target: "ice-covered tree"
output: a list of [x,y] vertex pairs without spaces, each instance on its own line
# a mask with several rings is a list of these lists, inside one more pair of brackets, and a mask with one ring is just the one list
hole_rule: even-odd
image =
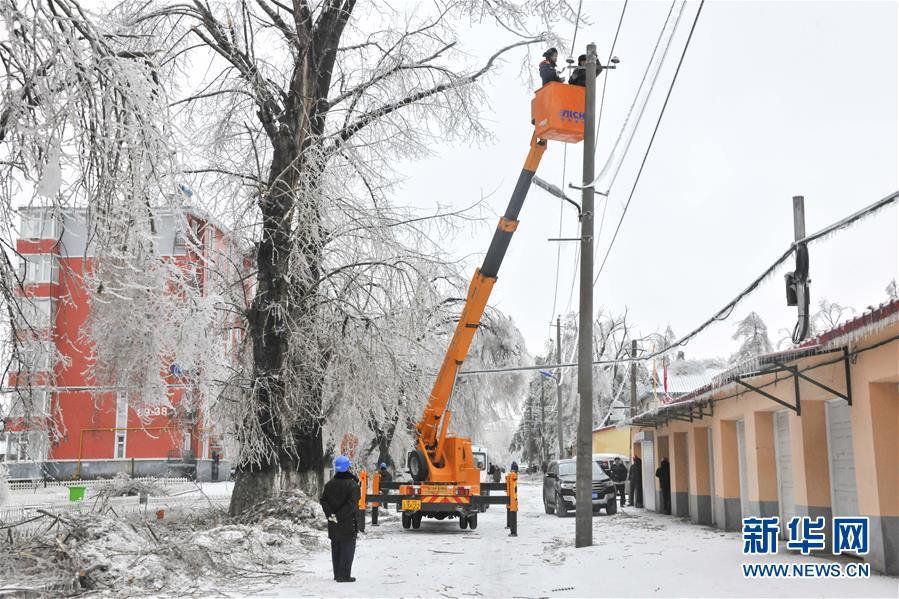
[[[76,199],[95,208],[96,239],[107,247],[111,264],[144,266],[152,254],[153,220],[150,206],[174,193],[177,179],[192,175],[192,187],[205,190],[210,209],[251,243],[255,285],[250,299],[238,309],[247,329],[248,372],[235,371],[222,393],[225,415],[239,438],[238,479],[231,508],[234,513],[273,493],[279,483],[315,492],[321,483],[329,418],[356,412],[374,378],[357,371],[384,372],[395,356],[371,367],[347,357],[374,357],[374,349],[361,353],[368,341],[377,346],[403,311],[435,305],[428,290],[412,307],[399,305],[410,288],[433,286],[446,277],[434,241],[440,238],[439,223],[390,202],[396,160],[427,155],[434,139],[464,141],[489,136],[480,121],[485,97],[480,83],[505,56],[550,38],[544,31],[559,19],[573,20],[575,14],[565,0],[484,3],[456,0],[400,12],[384,1],[361,5],[352,0],[225,2],[121,2],[103,16],[89,15],[76,0],[23,3],[1,1],[12,44],[1,49],[9,81],[0,123],[0,138],[13,141],[3,168],[17,172],[53,202]],[[497,39],[496,51],[476,58],[464,48],[459,31],[482,23],[498,24],[507,40]],[[143,355],[149,359],[167,346],[155,340]],[[343,407],[338,393],[358,390]],[[401,349],[389,341],[386,347],[401,357]],[[420,354],[410,364],[425,362]]]
[[738,363],[772,351],[772,345],[768,335],[767,327],[759,315],[753,311],[738,323],[732,339],[740,341],[740,347],[730,358],[731,363]]
[[811,329],[814,334],[820,334],[831,330],[837,327],[841,324],[848,318],[855,314],[855,310],[850,307],[843,306],[836,302],[831,302],[825,298],[821,298],[818,303],[818,309],[812,314],[811,321]]
[[890,282],[885,289],[885,292],[887,296],[889,301],[893,301],[899,298],[899,287],[897,287],[897,282],[895,278],[890,281]]

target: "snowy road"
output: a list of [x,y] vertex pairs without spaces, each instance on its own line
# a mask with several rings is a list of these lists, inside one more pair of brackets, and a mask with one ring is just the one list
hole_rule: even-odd
[[[421,596],[585,597],[590,596],[758,596],[893,597],[899,596],[899,579],[877,576],[864,580],[851,579],[823,580],[743,579],[740,534],[725,533],[629,507],[615,516],[594,517],[594,547],[576,550],[573,546],[575,519],[543,514],[538,479],[525,479],[520,483],[521,507],[518,538],[510,538],[505,527],[505,511],[494,507],[480,517],[477,531],[461,531],[456,522],[424,520],[419,531],[403,531],[397,519],[390,519],[360,535],[353,572],[358,582],[343,585],[332,581],[330,554],[324,551],[297,560],[297,574],[262,594],[266,596],[348,596],[352,597]],[[775,558],[777,562],[821,561],[782,553]]]

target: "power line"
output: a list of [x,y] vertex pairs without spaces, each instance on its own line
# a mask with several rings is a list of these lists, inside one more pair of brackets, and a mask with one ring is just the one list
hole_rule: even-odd
[[[611,360],[593,360],[592,365],[601,365],[622,364],[634,362],[643,362],[662,355],[675,348],[684,346],[710,325],[729,317],[737,305],[750,294],[793,254],[799,245],[813,243],[841,230],[899,201],[899,190],[814,233],[794,242],[768,267],[733,299],[709,318],[689,333],[676,340],[667,346],[640,357],[630,357]],[[523,366],[460,372],[459,375],[484,374],[519,371],[548,370],[577,367],[577,362],[560,364],[545,364],[537,366]]]
[[[640,98],[650,71],[653,64],[663,37],[670,21],[677,0],[672,1],[647,65],[636,92],[626,119],[618,139],[613,147],[609,158],[607,164],[611,161],[626,129],[628,122],[633,111]],[[609,202],[606,195],[606,200],[603,204],[603,208],[598,229],[596,235],[596,239],[600,240],[604,226],[604,222]],[[636,124],[629,138],[623,155],[619,164],[619,169],[630,146],[631,141],[642,116],[642,109],[638,115]],[[599,125],[601,121],[602,111],[605,94],[605,85],[604,85],[597,126],[596,139],[599,139]],[[651,95],[655,85],[657,76],[659,71],[656,71],[656,77],[653,78],[647,98]],[[599,245],[597,242],[594,252],[594,262],[599,249]],[[679,11],[674,31],[676,31],[676,27],[679,22],[682,11]],[[665,55],[667,55],[667,51],[674,34],[666,46]],[[623,19],[623,10],[622,12],[622,21]],[[606,167],[604,165],[603,173]],[[662,60],[664,61],[664,55]]]
[[705,0],[701,0],[688,36],[674,74],[652,134],[624,208],[602,262],[593,282],[594,287],[598,280],[616,240],[625,216],[633,198],[661,123],[688,49],[701,13]]
[[[606,65],[610,64],[620,33],[629,0],[624,0],[616,30],[610,50]],[[556,313],[560,272],[561,254],[561,244],[557,248],[557,259],[553,300],[553,305],[550,322]],[[607,72],[603,82],[603,89],[598,112],[596,134],[594,139],[598,139],[599,129],[601,121],[605,95],[608,82]],[[563,154],[563,166],[562,181],[560,189],[564,189],[567,165],[567,154],[568,144],[565,144]],[[582,5],[582,0],[579,2],[574,34],[572,40],[572,52],[575,46]],[[562,237],[564,206],[560,205],[558,236]],[[578,245],[575,251],[575,280],[576,277],[580,246]],[[566,313],[570,308],[574,285],[572,285],[567,306]],[[603,215],[605,214],[605,205]]]
[[[610,64],[620,33],[628,4],[628,0],[625,0],[623,4],[616,30],[610,50],[606,65]],[[575,250],[575,256],[572,283],[566,308],[566,312],[570,311],[573,295],[574,286],[577,280],[577,275],[580,256],[580,245],[578,244]],[[605,73],[597,118],[596,135],[594,139],[599,139],[599,133],[604,105],[604,101],[608,82],[608,73]],[[603,205],[603,214],[600,223],[600,232],[601,230],[607,204],[606,201]]]

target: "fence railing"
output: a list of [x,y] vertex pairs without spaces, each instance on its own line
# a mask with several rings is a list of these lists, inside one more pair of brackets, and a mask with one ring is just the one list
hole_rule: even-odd
[[0,528],[17,527],[20,523],[43,516],[41,510],[49,513],[62,515],[81,512],[106,511],[111,508],[118,514],[145,512],[151,515],[160,509],[165,509],[191,507],[203,508],[208,507],[226,507],[230,500],[229,496],[213,496],[209,497],[193,495],[189,496],[165,497],[149,496],[145,503],[141,503],[139,497],[133,496],[108,498],[104,501],[98,501],[87,499],[83,501],[67,503],[58,503],[51,505],[27,506],[20,506],[0,509]]
[[[54,480],[45,482],[42,480],[20,481],[16,481],[8,483],[10,490],[31,490],[43,488],[52,488],[78,486],[90,488],[110,483],[113,479],[109,478],[106,479],[76,480]],[[186,477],[166,477],[162,478],[146,477],[128,479],[133,481],[154,482],[158,483],[164,486],[168,486],[194,482]]]

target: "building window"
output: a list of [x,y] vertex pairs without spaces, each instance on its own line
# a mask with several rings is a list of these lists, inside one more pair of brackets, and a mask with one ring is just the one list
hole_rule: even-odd
[[23,239],[57,239],[59,236],[59,218],[53,215],[44,210],[27,211],[21,215],[21,227],[20,234]]
[[25,329],[31,328],[36,329],[47,329],[51,327],[53,315],[53,303],[51,298],[23,297],[18,302],[19,314],[17,314],[17,324],[20,328]]
[[13,418],[35,417],[48,416],[50,412],[50,391],[46,389],[34,388],[29,389],[24,387],[20,389],[6,394],[2,401],[3,411]]
[[24,342],[14,350],[13,361],[10,370],[21,373],[35,373],[48,372],[52,371],[55,361],[55,349],[53,343],[48,341],[29,340]]
[[182,440],[182,448],[183,452],[188,453],[191,451],[191,435],[189,430],[185,429]]
[[125,459],[125,453],[127,430],[118,430],[121,429],[126,429],[128,425],[128,414],[129,400],[127,392],[119,391],[116,395],[116,417],[115,426],[116,430],[115,439],[115,459]]
[[24,254],[20,263],[20,276],[25,284],[36,284],[56,282],[57,278],[57,273],[55,256],[48,254]]
[[6,451],[5,456],[7,462],[14,462],[23,461],[28,459],[28,438],[26,432],[10,432],[6,434]]
[[115,428],[126,428],[128,423],[128,406],[129,402],[127,393],[121,391],[116,394],[116,421]]
[[126,431],[119,431],[116,433],[115,452],[115,459],[125,459],[126,435]]

